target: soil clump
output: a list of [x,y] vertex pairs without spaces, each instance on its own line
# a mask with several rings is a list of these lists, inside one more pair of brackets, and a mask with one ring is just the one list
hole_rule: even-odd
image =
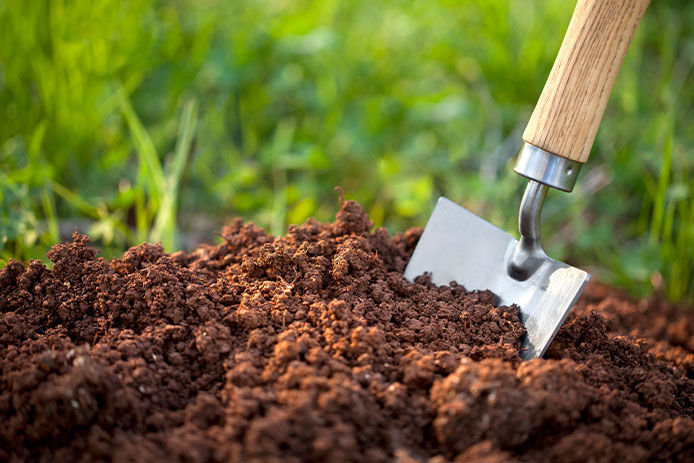
[[434,287],[422,276],[412,285],[400,276],[421,232],[415,229],[391,238],[384,229],[375,229],[359,204],[346,200],[333,223],[308,222],[290,228],[284,237],[273,237],[252,224],[237,220],[222,230],[223,244],[168,255],[160,245],[142,244],[110,262],[98,257],[86,236],[75,233],[73,242],[55,245],[47,256],[54,264],[51,271],[36,260],[26,266],[11,260],[0,274],[0,461],[360,462],[411,462],[616,461],[694,461],[694,315],[657,300],[637,302],[610,288],[591,284],[543,359],[523,363],[518,354],[524,332],[517,307],[496,307],[491,292],[466,292],[462,286]]

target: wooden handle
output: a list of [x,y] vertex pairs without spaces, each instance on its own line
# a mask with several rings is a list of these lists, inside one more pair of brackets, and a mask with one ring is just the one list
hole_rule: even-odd
[[582,163],[587,161],[613,85],[630,43],[650,0],[578,0],[564,39],[545,86],[523,135],[523,140],[556,155]]

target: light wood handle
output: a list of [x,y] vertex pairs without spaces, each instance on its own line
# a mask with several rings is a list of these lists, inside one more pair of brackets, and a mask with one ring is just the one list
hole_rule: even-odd
[[587,161],[613,85],[630,43],[650,0],[578,0],[563,42],[541,95],[523,135],[523,140],[556,155],[582,163]]

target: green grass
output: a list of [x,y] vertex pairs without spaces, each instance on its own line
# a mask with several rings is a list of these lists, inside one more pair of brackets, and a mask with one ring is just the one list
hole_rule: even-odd
[[[78,225],[110,257],[143,240],[161,241],[169,251],[192,244],[200,234],[212,241],[210,231],[240,214],[277,233],[311,215],[327,221],[337,209],[336,185],[365,206],[375,222],[393,232],[424,224],[438,195],[444,194],[505,229],[514,230],[523,182],[511,171],[522,131],[547,76],[571,14],[573,2],[496,0],[411,2],[395,1],[192,1],[49,0],[33,2],[0,2],[0,243],[0,264],[11,258],[43,258],[46,249]],[[694,125],[690,122],[694,105],[694,3],[683,1],[652,2],[621,70],[591,157],[573,194],[550,193],[544,211],[543,240],[550,255],[590,269],[598,278],[642,295],[660,287],[672,299],[694,298]]]

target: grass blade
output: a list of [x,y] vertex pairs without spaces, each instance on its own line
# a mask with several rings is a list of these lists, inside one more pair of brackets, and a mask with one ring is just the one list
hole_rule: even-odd
[[188,157],[191,147],[197,123],[197,102],[194,98],[185,103],[182,113],[178,133],[176,147],[170,169],[165,181],[164,193],[158,210],[150,237],[151,241],[161,241],[166,251],[172,251],[176,246],[176,220],[180,182]]

